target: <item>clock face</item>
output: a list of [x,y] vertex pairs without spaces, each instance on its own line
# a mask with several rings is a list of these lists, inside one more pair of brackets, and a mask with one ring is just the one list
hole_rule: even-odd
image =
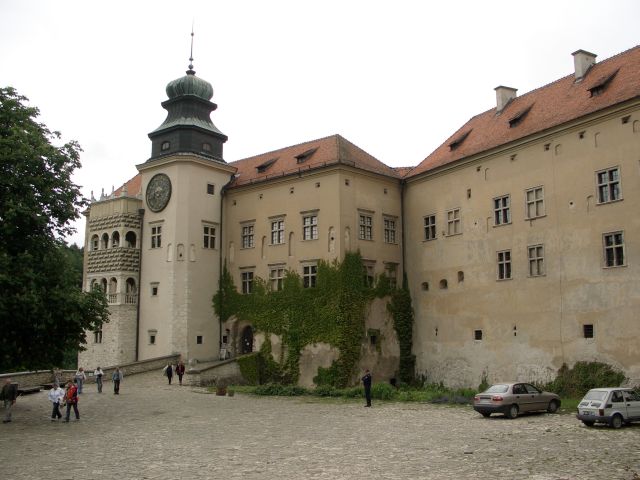
[[153,212],[159,212],[163,210],[168,203],[171,196],[171,182],[169,178],[166,174],[157,174],[150,180],[146,190],[146,202],[149,208]]

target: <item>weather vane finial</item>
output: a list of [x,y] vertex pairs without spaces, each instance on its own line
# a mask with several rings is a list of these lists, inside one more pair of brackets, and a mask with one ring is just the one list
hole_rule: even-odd
[[191,41],[191,45],[190,56],[189,61],[190,61],[189,65],[189,69],[188,73],[193,74],[195,74],[193,63],[193,45],[194,35],[193,20],[192,22]]

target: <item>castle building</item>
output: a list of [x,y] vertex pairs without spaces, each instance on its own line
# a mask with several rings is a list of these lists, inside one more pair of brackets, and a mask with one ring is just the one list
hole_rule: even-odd
[[[620,367],[631,379],[640,380],[640,326],[636,312],[640,310],[640,221],[637,213],[640,197],[640,47],[636,47],[597,64],[596,55],[580,50],[574,53],[574,73],[519,97],[515,88],[496,87],[496,107],[473,117],[415,168],[391,168],[337,134],[229,163],[223,159],[224,136],[211,121],[213,89],[190,68],[185,76],[167,85],[166,121],[149,135],[153,147],[150,158],[137,166],[139,174],[116,191],[92,202],[87,215],[84,284],[87,289],[99,284],[107,293],[112,317],[100,332],[90,332],[87,350],[80,354],[80,363],[109,365],[179,353],[186,360],[218,360],[221,348],[239,354],[254,350],[260,341],[249,321],[218,321],[211,305],[225,263],[241,293],[250,294],[257,276],[278,290],[287,269],[297,271],[306,288],[314,288],[318,261],[341,260],[347,251],[360,251],[368,278],[384,273],[397,282],[406,274],[415,313],[413,352],[416,356],[416,374],[451,385],[476,385],[482,380],[523,379],[542,382],[551,379],[560,366],[581,361],[602,361]],[[398,347],[384,301],[374,301],[365,323],[387,340],[381,348],[367,349],[368,339],[363,337],[363,358],[379,372],[378,378],[392,377],[398,365]],[[318,366],[325,366],[340,353],[326,345],[314,345],[302,354],[300,383],[310,384]]]

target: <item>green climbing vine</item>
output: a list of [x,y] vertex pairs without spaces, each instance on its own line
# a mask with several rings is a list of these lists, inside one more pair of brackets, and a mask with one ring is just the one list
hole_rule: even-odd
[[[318,376],[313,380],[319,385],[346,387],[356,372],[364,330],[366,307],[373,298],[392,295],[390,305],[394,304],[395,291],[388,278],[382,275],[374,286],[368,286],[363,271],[362,259],[359,253],[348,253],[342,262],[327,263],[322,261],[318,262],[316,288],[303,288],[300,276],[291,270],[286,273],[282,290],[272,292],[262,278],[255,278],[251,295],[240,295],[234,284],[233,279],[225,264],[219,291],[213,298],[215,313],[224,321],[235,315],[238,319],[250,322],[255,331],[266,333],[267,341],[262,345],[261,358],[255,366],[244,365],[258,382],[277,381],[284,383],[296,383],[299,375],[299,362],[303,348],[307,345],[320,342],[328,343],[339,350],[340,356],[328,369],[318,369]],[[286,355],[280,363],[273,362],[269,334],[280,335]],[[394,319],[403,306],[390,307],[399,337],[406,338],[407,322],[412,322],[413,316],[403,315],[400,324]],[[411,343],[412,323],[409,328],[409,350]],[[411,309],[409,297],[408,305]]]
[[396,290],[391,293],[391,299],[387,307],[393,318],[394,326],[398,339],[400,349],[399,372],[399,377],[400,381],[409,384],[413,383],[415,378],[415,356],[412,352],[413,329],[414,317],[410,294],[407,283],[406,274],[403,279],[403,284],[402,288]]

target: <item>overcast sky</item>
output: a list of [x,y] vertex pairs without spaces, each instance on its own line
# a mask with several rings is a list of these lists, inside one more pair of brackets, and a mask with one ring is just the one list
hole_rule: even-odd
[[[13,86],[41,110],[41,121],[83,146],[82,169],[74,176],[85,196],[117,187],[137,173],[135,166],[149,159],[151,144],[147,135],[164,121],[165,84],[184,75],[188,64],[192,21],[195,29],[194,60],[196,74],[212,83],[218,109],[211,115],[216,126],[229,137],[224,150],[227,162],[338,133],[390,166],[415,166],[471,117],[495,106],[495,86],[517,87],[519,95],[574,72],[571,53],[580,48],[598,54],[598,62],[639,44],[640,1],[635,0],[448,1],[277,1],[164,1],[88,1],[0,0],[0,86]],[[71,241],[83,244],[83,221]]]

